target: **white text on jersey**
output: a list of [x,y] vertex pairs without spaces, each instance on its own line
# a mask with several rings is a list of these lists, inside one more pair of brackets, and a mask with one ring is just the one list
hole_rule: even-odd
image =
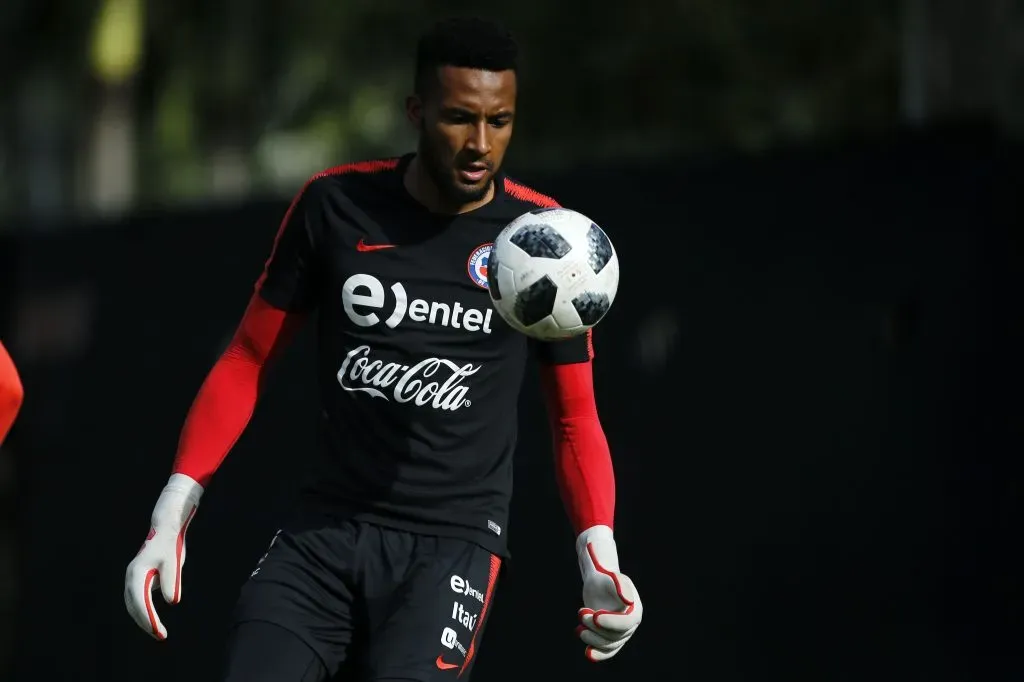
[[[463,306],[460,302],[445,303],[420,299],[409,299],[403,283],[397,282],[390,287],[395,299],[395,308],[383,323],[393,329],[407,316],[414,321],[469,331],[490,334],[493,309],[480,310]],[[343,285],[342,299],[345,312],[354,323],[363,327],[369,327],[380,323],[381,319],[376,312],[365,312],[366,309],[381,310],[385,304],[385,292],[383,283],[374,276],[366,274],[356,274],[349,277]]]
[[[450,360],[433,357],[422,360],[412,365],[370,359],[371,348],[367,345],[361,345],[349,351],[336,375],[341,388],[349,392],[364,392],[371,396],[402,403],[412,403],[418,406],[428,405],[433,408],[454,411],[472,404],[466,397],[469,387],[462,384],[465,378],[478,372],[482,366],[469,363],[460,365]],[[381,389],[388,389],[390,397]]]

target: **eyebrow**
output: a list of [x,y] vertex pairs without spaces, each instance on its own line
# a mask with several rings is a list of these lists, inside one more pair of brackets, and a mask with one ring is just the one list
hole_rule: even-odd
[[[463,114],[469,116],[477,116],[478,114],[470,109],[459,105],[452,105],[448,106],[443,106],[441,111],[451,114]],[[497,118],[510,117],[514,115],[513,110],[503,108],[492,114],[486,115],[484,116],[488,118]]]

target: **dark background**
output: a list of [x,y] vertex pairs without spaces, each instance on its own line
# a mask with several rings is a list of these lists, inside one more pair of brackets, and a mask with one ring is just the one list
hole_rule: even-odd
[[[1019,305],[1024,147],[1024,9],[1013,0],[866,0],[856,3],[649,0],[643,4],[520,2],[501,11],[528,48],[510,173],[594,218],[611,236],[622,258],[622,283],[614,308],[595,332],[597,396],[618,479],[617,537],[624,571],[634,579],[645,603],[645,623],[614,661],[591,666],[573,633],[580,596],[572,533],[557,496],[546,423],[533,374],[524,387],[510,541],[515,557],[501,586],[474,678],[480,682],[533,678],[587,680],[1000,682],[1024,677],[1022,553],[1024,322]],[[252,423],[214,480],[190,531],[181,605],[160,608],[171,638],[158,644],[135,627],[123,608],[123,572],[140,545],[194,393],[235,328],[289,199],[306,177],[330,165],[408,150],[415,140],[400,119],[411,41],[427,19],[474,3],[340,2],[336,0],[185,2],[15,0],[0,10],[0,335],[23,375],[27,400],[0,458],[0,681],[216,681],[230,607],[286,509],[313,443],[317,405],[308,331],[280,361]]]
[[[478,668],[479,679],[510,680],[541,674],[565,678],[671,679],[1008,680],[1022,673],[1019,531],[1021,317],[1011,288],[1021,241],[1009,222],[1021,149],[978,129],[960,128],[849,147],[796,151],[753,160],[640,168],[592,168],[530,180],[606,225],[622,256],[622,288],[614,309],[595,335],[599,405],[615,457],[619,490],[618,534],[624,570],[634,577],[647,606],[644,625],[623,653],[609,665],[590,667],[572,633],[579,589],[571,536],[554,487],[548,437],[533,376],[525,387],[511,540],[515,558],[500,591]],[[181,215],[144,214],[118,225],[27,236],[3,244],[18,253],[15,286],[21,300],[86,292],[86,341],[74,353],[23,363],[29,397],[11,442],[17,466],[21,583],[16,625],[17,680],[214,680],[228,614],[239,585],[263,551],[312,443],[317,406],[306,337],[285,356],[248,431],[212,484],[190,534],[182,605],[161,609],[171,634],[167,644],[153,643],[129,621],[121,601],[123,571],[144,535],[149,510],[168,473],[170,450],[195,390],[236,323],[285,204],[271,203]]]

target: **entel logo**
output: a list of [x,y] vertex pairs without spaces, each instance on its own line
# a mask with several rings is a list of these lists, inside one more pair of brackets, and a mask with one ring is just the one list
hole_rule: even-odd
[[452,575],[450,579],[450,586],[453,592],[463,595],[470,596],[483,603],[484,599],[484,595],[478,590],[472,587],[469,582],[460,576],[456,575]]
[[[393,329],[407,316],[414,321],[469,331],[490,334],[493,309],[489,308],[485,311],[466,307],[456,300],[450,304],[420,299],[410,300],[402,283],[396,282],[390,288],[395,297],[395,308],[383,323]],[[383,283],[374,276],[366,274],[356,274],[349,277],[343,284],[342,299],[345,312],[354,323],[362,327],[370,327],[380,323],[381,319],[376,312],[357,312],[356,306],[378,310],[384,309],[385,293]]]

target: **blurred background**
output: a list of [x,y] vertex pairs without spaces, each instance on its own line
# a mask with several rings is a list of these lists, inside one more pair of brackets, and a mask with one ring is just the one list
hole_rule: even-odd
[[519,121],[506,168],[512,175],[594,218],[613,237],[623,262],[617,304],[595,334],[598,398],[617,465],[619,550],[646,603],[645,623],[624,652],[604,666],[587,665],[573,633],[579,590],[571,532],[558,500],[535,376],[525,383],[510,542],[515,558],[500,589],[475,680],[574,679],[998,681],[1024,676],[1022,560],[1022,315],[1012,282],[1020,280],[1024,138],[1024,4],[1019,0],[862,0],[856,3],[732,0],[433,2],[338,0],[4,0],[0,16],[0,336],[21,370],[27,402],[0,456],[0,680],[217,681],[227,619],[239,586],[262,553],[314,443],[315,389],[308,334],[283,358],[252,424],[215,480],[190,533],[182,605],[161,609],[171,639],[158,645],[132,625],[121,600],[124,569],[145,537],[150,510],[169,472],[179,428],[195,392],[236,325],[288,202],[308,176],[331,165],[409,151],[416,142],[402,115],[416,37],[433,18],[466,11],[502,18],[524,46]]

